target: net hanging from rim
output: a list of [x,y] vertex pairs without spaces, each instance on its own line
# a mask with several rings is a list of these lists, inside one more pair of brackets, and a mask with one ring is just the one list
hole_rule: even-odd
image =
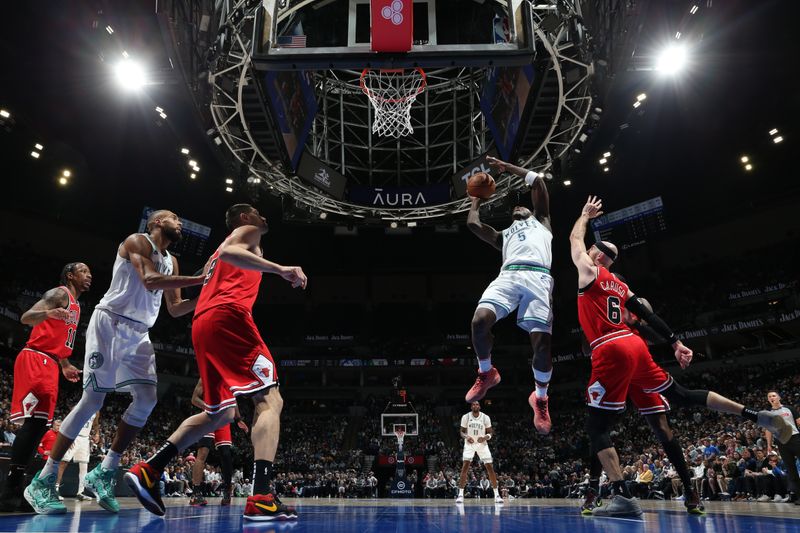
[[367,68],[362,71],[360,82],[361,89],[368,97],[375,111],[372,127],[372,132],[380,136],[387,136],[399,138],[414,132],[411,124],[410,109],[416,98],[426,88],[426,75],[421,67],[411,69],[373,69]]

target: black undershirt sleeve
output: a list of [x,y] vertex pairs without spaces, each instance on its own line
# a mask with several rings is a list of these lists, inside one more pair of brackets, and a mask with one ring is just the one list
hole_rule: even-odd
[[665,339],[671,344],[675,343],[678,339],[664,321],[656,314],[648,310],[646,306],[642,304],[638,297],[633,295],[625,302],[625,307],[631,312],[647,322],[652,328],[657,333]]

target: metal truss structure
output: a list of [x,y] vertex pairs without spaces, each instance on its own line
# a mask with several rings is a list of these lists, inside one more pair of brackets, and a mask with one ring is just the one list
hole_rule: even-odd
[[[318,111],[306,149],[347,176],[350,184],[369,186],[421,187],[450,181],[455,172],[492,147],[493,141],[479,107],[480,91],[488,69],[477,67],[447,67],[427,71],[428,87],[411,109],[415,133],[401,140],[373,136],[370,127],[373,110],[358,86],[359,72],[352,70],[320,70],[313,74],[318,98]],[[258,4],[251,1],[222,1],[216,12],[220,29],[216,52],[209,62],[210,109],[214,127],[234,160],[248,168],[249,183],[273,194],[291,197],[296,205],[314,215],[319,222],[341,222],[345,220],[361,224],[416,223],[440,223],[469,209],[469,198],[462,198],[444,204],[412,207],[368,207],[334,199],[297,178],[276,156],[274,141],[260,132],[271,126],[251,61],[253,27]],[[544,174],[565,154],[583,129],[592,106],[591,85],[592,68],[577,2],[530,2],[536,48],[533,63],[538,75],[543,75],[528,123],[520,126],[521,137],[516,164]],[[500,203],[506,194],[524,187],[522,180],[505,175],[496,180],[498,193],[488,203]]]

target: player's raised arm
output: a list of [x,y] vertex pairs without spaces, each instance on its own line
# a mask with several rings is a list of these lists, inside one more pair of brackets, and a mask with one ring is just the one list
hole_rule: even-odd
[[467,228],[482,240],[488,243],[497,249],[502,251],[502,234],[490,226],[481,222],[479,212],[480,205],[483,203],[483,199],[473,197],[472,202],[467,219]]
[[576,221],[570,234],[570,240],[571,254],[573,262],[577,268],[579,277],[578,282],[579,287],[585,287],[597,277],[597,271],[593,262],[589,256],[584,242],[588,221],[602,214],[602,201],[596,197],[590,196],[582,210],[581,214]]
[[681,367],[684,369],[692,362],[693,352],[680,341],[669,327],[652,309],[647,301],[638,297],[629,290],[626,300],[624,304],[626,309],[648,323],[648,324],[654,331],[667,340],[675,351],[675,356]]
[[511,164],[493,157],[487,155],[487,161],[491,167],[501,172],[508,172],[525,179],[526,184],[531,185],[531,193],[532,203],[534,210],[534,216],[551,231],[550,213],[549,206],[549,193],[544,181],[536,172],[520,167]]
[[164,275],[159,272],[150,258],[152,247],[148,240],[143,235],[135,234],[128,237],[121,246],[120,255],[129,260],[140,278],[146,290],[156,290],[175,289],[203,284],[204,276],[192,276]]
[[300,266],[283,266],[265,259],[256,253],[259,248],[261,236],[263,233],[261,228],[251,225],[237,227],[219,248],[219,258],[239,268],[277,274],[291,283],[294,288],[300,287],[305,289],[307,284],[307,278]]
[[69,312],[66,308],[69,303],[69,298],[66,291],[62,287],[57,287],[47,291],[33,306],[20,317],[20,321],[24,324],[30,326],[35,326],[48,319],[53,318],[64,321],[69,319]]

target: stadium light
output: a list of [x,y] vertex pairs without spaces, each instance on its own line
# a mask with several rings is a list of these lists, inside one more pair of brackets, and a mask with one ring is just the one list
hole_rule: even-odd
[[184,148],[186,147],[182,148],[181,149],[181,153],[185,155],[188,155],[190,153],[188,148]]
[[230,178],[226,178],[225,183],[229,185],[231,185],[233,184],[233,180]]
[[233,188],[231,187],[226,187],[225,191],[231,193],[233,192]]
[[753,165],[748,163],[748,164],[745,165],[745,170],[750,171],[753,169]]
[[636,98],[636,100],[640,102],[646,99],[647,97],[646,93],[640,93]]
[[127,51],[123,50],[122,52],[122,56],[126,59],[128,59],[130,57]]
[[783,137],[779,135],[775,137],[774,136],[773,141],[776,145],[777,144],[783,141]]
[[692,5],[694,6],[690,9],[690,14],[694,15],[695,14],[696,14],[699,9],[700,8],[696,5]]
[[319,218],[323,220],[327,219],[328,213],[323,211],[324,212],[320,212],[319,217]]
[[113,30],[112,26],[108,25],[105,29],[110,35],[114,33],[114,28]]
[[190,175],[190,179],[196,179],[196,175],[195,173],[191,173]]
[[564,180],[563,183],[564,186],[570,186],[572,182],[570,181],[572,180]]
[[603,157],[607,158],[611,156],[611,152],[605,152],[603,155]]
[[603,165],[607,163],[607,159],[605,157],[601,159],[600,158],[599,163],[601,165]]
[[749,161],[749,157],[745,155],[740,158],[740,159],[742,163],[748,163]]
[[776,135],[778,133],[778,129],[776,128],[774,128],[769,131],[769,135],[772,136]]
[[609,172],[609,167],[606,167],[602,170],[605,172]]
[[30,155],[35,159],[37,159],[40,157],[40,153],[36,151],[32,151]]
[[35,145],[35,149],[41,151],[44,149],[43,145],[39,143],[36,143]]
[[687,52],[686,47],[680,44],[672,44],[663,50],[659,55],[656,62],[655,70],[665,75],[674,75],[685,67],[687,62]]
[[196,165],[192,167],[192,170],[196,171],[194,172],[198,172],[200,171],[200,167]]
[[193,167],[197,166],[197,162],[194,160],[189,160],[188,165],[191,167]]
[[66,178],[72,177],[71,176],[71,171],[67,169],[64,169],[62,173],[62,175]]
[[166,119],[167,117],[167,115],[166,114],[162,112],[162,113],[159,114],[159,115],[161,119]]
[[640,107],[641,103],[640,101],[636,101],[633,103],[633,107],[636,108]]
[[680,39],[681,35],[682,35],[680,31],[678,31],[677,33],[676,31],[675,39],[678,40]]
[[4,109],[0,109],[0,117],[4,118],[8,118],[11,116],[9,111],[8,113],[8,111]]
[[390,226],[392,229],[396,229],[398,227],[398,223],[394,221],[393,220],[390,224]]
[[58,179],[58,183],[63,186],[65,186],[67,185],[69,181],[66,177],[63,176]]
[[114,69],[117,81],[123,89],[131,91],[136,91],[146,84],[147,80],[145,74],[144,69],[141,64],[132,60],[126,59],[117,63]]

